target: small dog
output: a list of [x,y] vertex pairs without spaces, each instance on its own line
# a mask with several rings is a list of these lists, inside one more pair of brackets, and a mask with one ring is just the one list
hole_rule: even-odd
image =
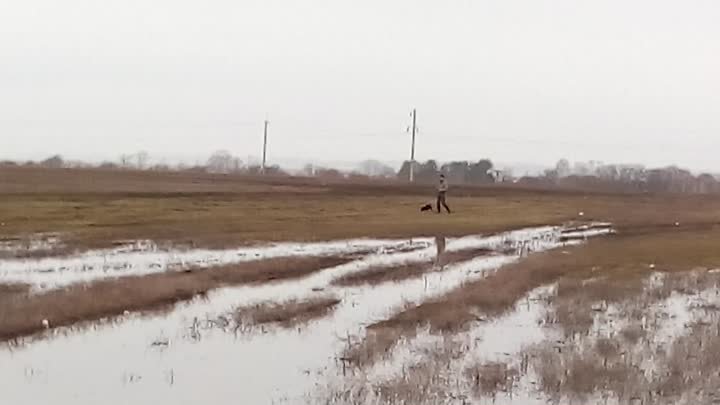
[[430,211],[434,210],[433,209],[432,204],[428,203],[428,204],[423,205],[420,209],[421,212]]

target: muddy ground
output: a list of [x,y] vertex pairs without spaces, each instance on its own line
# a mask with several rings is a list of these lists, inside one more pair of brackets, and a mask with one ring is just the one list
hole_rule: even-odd
[[[91,187],[74,183],[77,173],[55,179],[69,184],[64,194],[49,184],[41,173],[24,174],[24,181],[3,179],[2,219],[0,253],[0,378],[7,403],[111,404],[202,403],[231,404],[469,404],[584,404],[715,403],[720,380],[719,336],[720,229],[716,228],[717,198],[708,196],[694,197],[596,194],[484,188],[457,192],[458,213],[451,216],[415,212],[424,189],[386,184],[328,184],[211,177],[146,178],[134,173],[118,174],[93,173]],[[158,192],[137,194],[138,189],[154,189]]]

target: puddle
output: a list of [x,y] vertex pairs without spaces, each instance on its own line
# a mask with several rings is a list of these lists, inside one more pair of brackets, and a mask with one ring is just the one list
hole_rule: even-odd
[[[553,341],[549,339],[531,348],[524,355],[529,361],[529,371],[524,378],[537,394],[546,394],[549,402],[590,404],[595,403],[624,404],[656,403],[661,404],[686,403],[710,403],[711,394],[720,383],[716,372],[720,359],[714,354],[719,347],[717,310],[720,303],[719,289],[712,281],[697,285],[698,271],[673,276],[680,277],[686,284],[663,285],[665,277],[655,274],[648,278],[643,292],[619,302],[606,305],[593,305],[592,324],[587,333],[578,333]],[[561,336],[563,327],[549,325]],[[694,285],[696,289],[688,289],[686,285]]]
[[140,241],[131,243],[112,249],[93,251],[67,257],[34,259],[20,259],[0,260],[0,283],[25,283],[41,289],[56,288],[76,283],[129,275],[142,275],[189,267],[205,267],[286,256],[346,254],[376,250],[382,252],[410,252],[426,248],[431,245],[431,240],[426,238],[409,240],[352,240],[323,243],[282,243],[263,246],[221,250],[194,249],[190,250],[162,250],[150,241]]
[[561,232],[561,240],[565,241],[576,240],[585,240],[592,237],[615,233],[610,223],[592,223],[564,229]]
[[[397,241],[346,241],[323,244],[289,244],[222,251],[152,252],[115,252],[106,256],[115,263],[134,263],[129,271],[148,271],[150,264],[182,261],[208,263],[240,261],[254,255],[322,254],[377,249],[371,253],[353,262],[319,272],[300,280],[223,289],[211,292],[207,298],[177,305],[171,313],[149,317],[131,314],[119,320],[83,328],[66,328],[53,331],[44,339],[28,339],[12,346],[0,347],[0,379],[3,383],[3,398],[13,405],[47,403],[75,405],[104,403],[151,404],[163,403],[184,404],[210,403],[215,404],[295,404],[314,403],[312,394],[321,390],[328,379],[342,375],[342,366],[337,359],[349,338],[358,339],[364,335],[366,325],[390,316],[405,303],[418,303],[457,287],[466,281],[483,277],[486,272],[518,259],[520,254],[548,249],[561,245],[561,227],[545,227],[515,231],[489,237],[475,236],[447,240],[446,251],[484,247],[509,253],[480,257],[415,279],[369,287],[337,287],[330,284],[333,278],[379,264],[399,263],[430,258],[437,253],[431,240]],[[329,293],[343,301],[328,316],[298,329],[262,328],[240,334],[229,325],[207,322],[241,305],[306,298]],[[19,261],[2,262],[0,280],[28,277],[17,281],[43,282],[54,285],[84,280],[79,270],[90,263],[99,264],[97,256],[81,256],[40,262],[73,269],[43,279],[47,274],[34,272]],[[515,352],[528,332],[522,330],[535,313],[529,310],[518,318],[509,317],[506,323],[489,324],[477,331],[477,350],[496,350],[502,342],[502,352]]]
[[[425,369],[429,372],[442,375],[447,391],[444,395],[454,396],[459,404],[471,399],[470,393],[474,390],[466,376],[467,369],[479,364],[505,364],[509,367],[518,367],[518,356],[527,346],[561,336],[544,327],[543,322],[546,306],[545,298],[550,295],[552,288],[542,287],[531,292],[526,299],[517,303],[514,309],[507,314],[491,321],[481,321],[467,331],[459,335],[432,334],[427,329],[408,341],[404,340],[393,349],[390,358],[378,362],[368,369],[357,368],[350,371],[351,377],[333,376],[327,389],[337,397],[339,391],[352,395],[352,400],[339,403],[380,403],[384,400],[375,394],[373,387],[380,385],[414,369]],[[493,404],[513,403],[518,404],[546,403],[546,398],[538,398],[531,388],[531,384],[518,378],[513,387],[508,393],[496,393],[492,399]],[[454,350],[450,349],[454,347],[456,352],[438,356],[436,354]],[[308,392],[308,398],[313,398],[313,394]],[[428,363],[433,357],[437,358]]]

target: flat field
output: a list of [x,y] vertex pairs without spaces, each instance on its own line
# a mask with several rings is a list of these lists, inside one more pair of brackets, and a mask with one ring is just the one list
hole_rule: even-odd
[[[502,403],[642,403],[711,402],[720,385],[720,357],[713,355],[720,346],[720,299],[720,197],[709,195],[664,195],[600,193],[584,190],[545,190],[502,185],[481,187],[450,186],[452,214],[420,213],[419,207],[433,198],[433,186],[391,182],[122,171],[0,168],[0,340],[0,372],[10,403],[92,404],[101,395],[121,403],[196,403],[212,398],[213,403],[389,403],[435,404],[498,401]],[[142,396],[127,388],[142,382]],[[700,346],[708,355],[694,355]],[[435,249],[441,240],[448,250]]]

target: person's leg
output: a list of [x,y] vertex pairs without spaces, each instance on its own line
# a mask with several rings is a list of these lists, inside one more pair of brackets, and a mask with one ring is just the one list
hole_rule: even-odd
[[442,204],[448,213],[451,213],[451,211],[449,207],[446,202],[446,195],[447,194],[443,193],[442,198]]
[[444,194],[440,192],[437,196],[436,206],[438,214],[439,213],[441,213],[441,205]]

